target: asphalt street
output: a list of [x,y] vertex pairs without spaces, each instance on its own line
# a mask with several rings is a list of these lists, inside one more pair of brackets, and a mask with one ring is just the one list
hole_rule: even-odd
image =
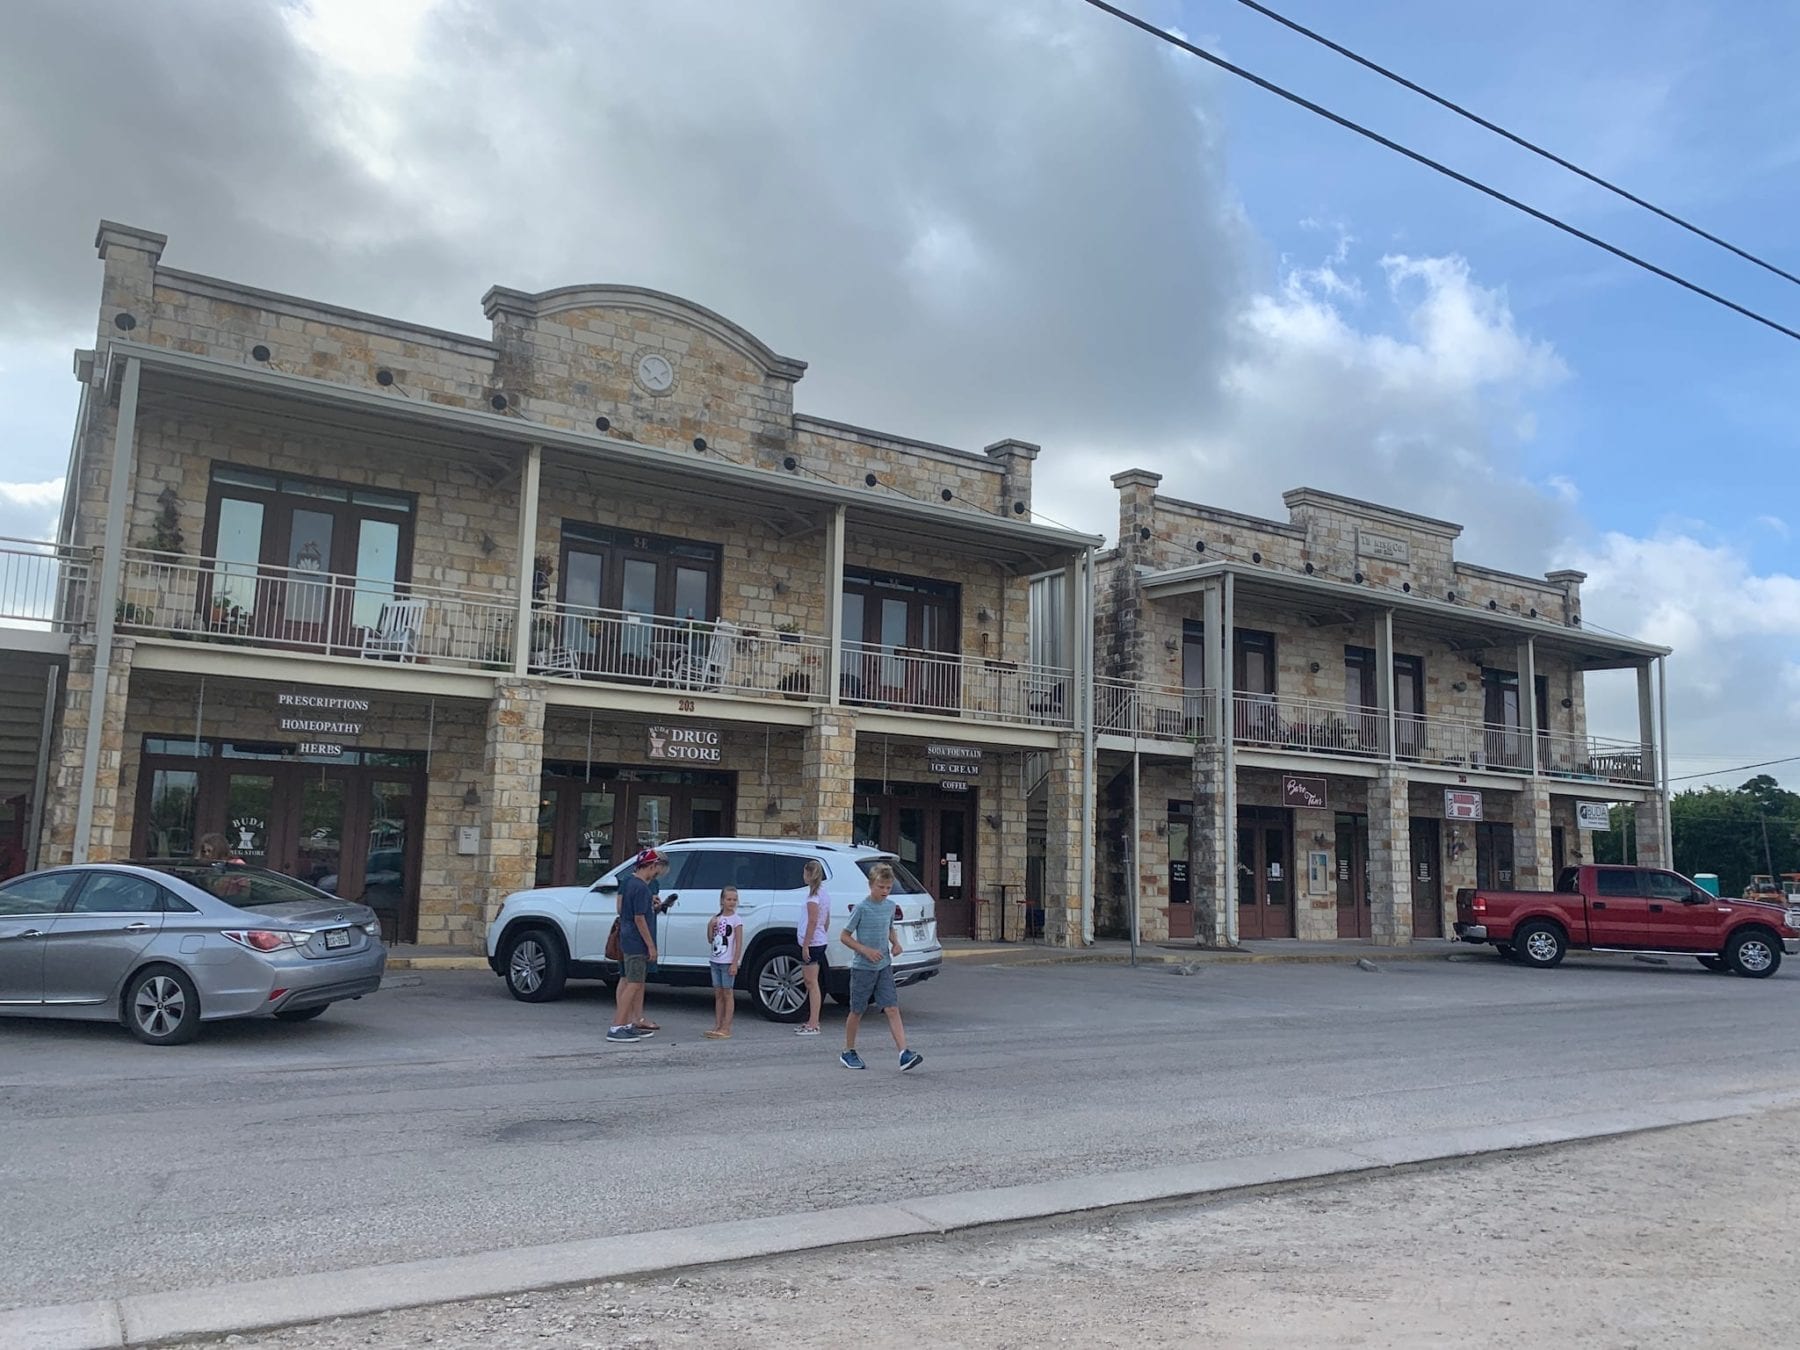
[[1397,963],[1373,973],[1341,966],[1206,967],[1193,976],[1112,966],[1000,967],[961,964],[901,996],[922,1070],[898,1074],[883,1026],[865,1026],[863,1074],[836,1065],[842,1014],[828,1004],[826,1035],[804,1040],[744,1012],[730,1042],[701,1041],[711,1013],[708,991],[651,992],[651,1011],[667,1029],[651,1043],[620,1047],[600,1042],[611,1003],[593,986],[551,1006],[519,1005],[486,973],[395,974],[382,993],[300,1026],[265,1021],[214,1026],[192,1047],[152,1050],[102,1025],[0,1021],[0,1171],[8,1221],[0,1226],[0,1307],[61,1302],[760,1215],[1664,1101],[1800,1087],[1790,1036],[1800,1008],[1800,975],[1755,982],[1709,974],[1683,958],[1658,966],[1620,958],[1573,959],[1557,972],[1530,972],[1477,953],[1468,961]]

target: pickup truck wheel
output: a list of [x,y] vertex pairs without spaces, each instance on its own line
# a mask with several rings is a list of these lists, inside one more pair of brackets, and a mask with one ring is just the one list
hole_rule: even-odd
[[753,962],[749,986],[756,1009],[767,1020],[784,1023],[797,1023],[804,1020],[808,1004],[799,948],[792,944],[775,944],[765,948]]
[[1729,973],[1729,968],[1723,958],[1718,956],[1700,956],[1696,958],[1700,964],[1708,970],[1715,973]]
[[1775,973],[1780,966],[1782,953],[1779,943],[1768,934],[1758,929],[1734,935],[1728,943],[1725,954],[1726,963],[1734,973],[1751,978],[1765,978]]
[[1537,922],[1527,925],[1515,935],[1516,959],[1522,964],[1533,968],[1548,969],[1560,964],[1567,952],[1567,941],[1560,929],[1549,923]]
[[563,994],[566,982],[567,964],[559,942],[543,928],[527,928],[510,937],[504,950],[503,965],[508,990],[517,1000],[536,1003],[556,1000]]

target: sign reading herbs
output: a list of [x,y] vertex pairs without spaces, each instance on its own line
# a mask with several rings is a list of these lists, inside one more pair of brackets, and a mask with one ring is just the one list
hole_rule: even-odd
[[367,698],[339,694],[284,692],[276,694],[280,730],[308,737],[297,744],[300,755],[340,757],[344,750],[343,740],[360,737],[371,705]]

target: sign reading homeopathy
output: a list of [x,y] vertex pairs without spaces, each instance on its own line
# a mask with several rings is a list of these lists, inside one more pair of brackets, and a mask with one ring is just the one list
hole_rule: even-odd
[[722,732],[718,727],[696,726],[653,726],[648,727],[648,759],[706,764],[722,764]]
[[308,738],[299,742],[297,749],[301,755],[334,758],[344,753],[343,739],[353,739],[361,735],[371,705],[367,698],[334,693],[280,692],[276,697],[279,728],[284,732],[297,733]]

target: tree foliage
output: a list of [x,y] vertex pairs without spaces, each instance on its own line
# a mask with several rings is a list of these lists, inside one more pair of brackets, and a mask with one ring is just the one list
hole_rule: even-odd
[[[1722,895],[1741,895],[1753,874],[1800,872],[1800,794],[1783,789],[1772,776],[1755,775],[1735,790],[1712,787],[1687,790],[1672,796],[1670,808],[1676,869],[1687,876],[1705,872],[1718,874]],[[1593,851],[1596,862],[1621,861],[1636,838],[1631,806],[1616,806],[1612,812],[1613,830],[1594,835]]]

